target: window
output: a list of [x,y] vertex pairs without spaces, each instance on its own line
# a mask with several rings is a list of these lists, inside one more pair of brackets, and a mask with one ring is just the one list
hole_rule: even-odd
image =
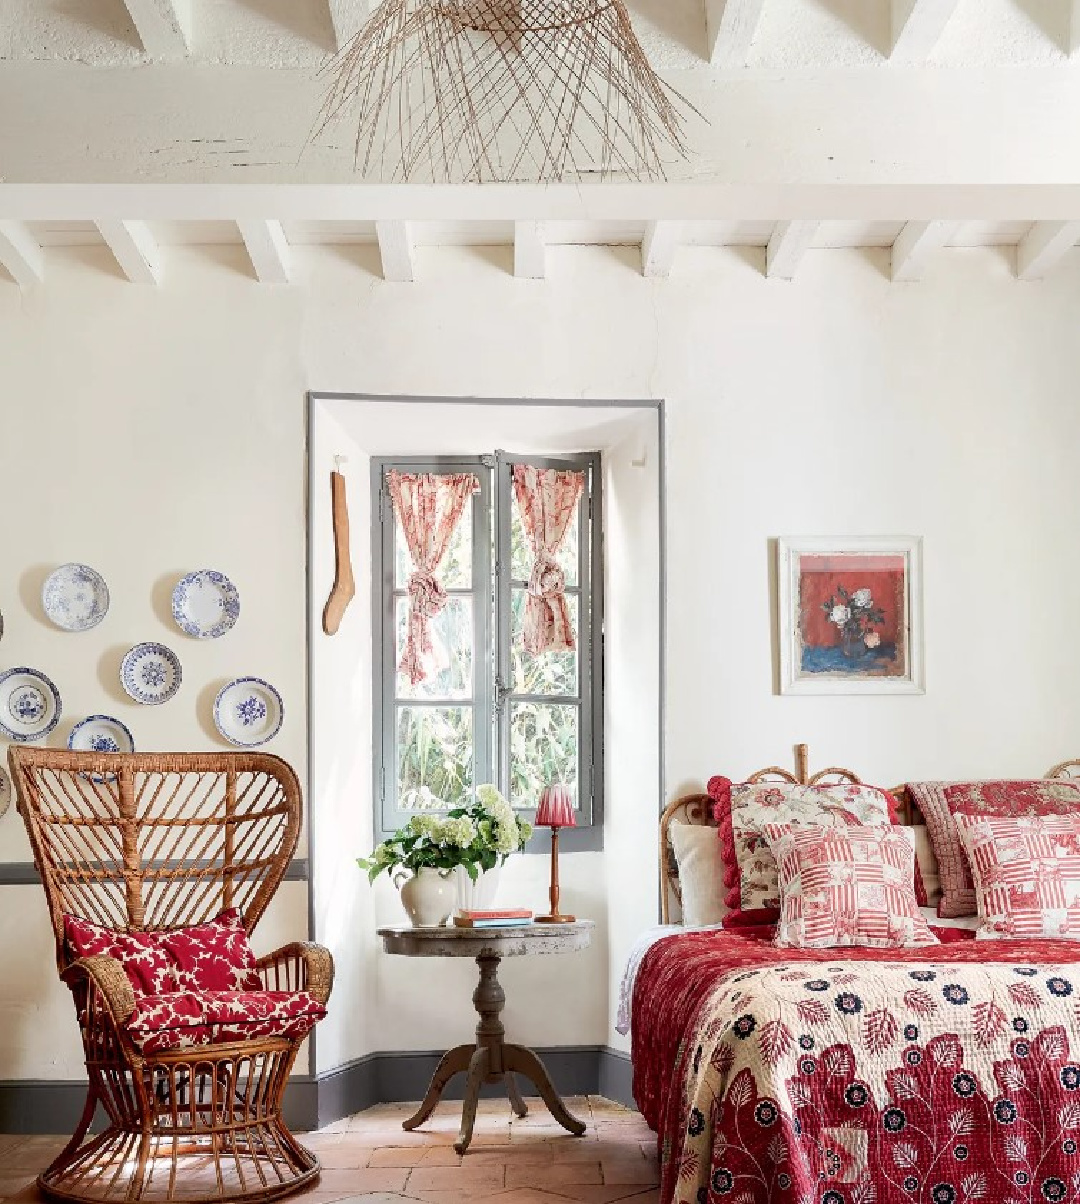
[[[519,811],[533,812],[544,784],[559,779],[569,786],[577,803],[579,828],[563,832],[564,848],[599,848],[602,759],[602,581],[599,453],[553,458],[498,453],[473,457],[373,461],[375,532],[375,778],[377,839],[403,825],[414,812],[456,806],[479,784],[493,781]],[[415,684],[400,667],[408,636],[409,582],[416,568],[391,498],[389,473],[471,476],[464,505],[436,574],[447,601],[429,623],[434,654],[423,679]],[[514,464],[582,473],[585,482],[555,559],[565,579],[565,596],[577,648],[530,656],[524,644],[525,613],[534,558],[513,482]]]

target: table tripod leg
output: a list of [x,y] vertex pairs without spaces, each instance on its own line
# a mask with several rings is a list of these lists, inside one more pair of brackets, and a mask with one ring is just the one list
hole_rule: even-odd
[[508,1094],[512,1109],[517,1116],[523,1119],[527,1114],[528,1110],[515,1079],[513,1073],[508,1071],[505,1076]]
[[475,1045],[460,1045],[444,1054],[438,1065],[426,1095],[417,1112],[411,1117],[403,1122],[402,1127],[406,1130],[413,1130],[426,1121],[434,1111],[441,1097],[443,1091],[453,1076],[470,1068],[470,1060],[475,1050]]
[[534,1083],[552,1115],[560,1125],[576,1136],[582,1136],[588,1127],[570,1113],[556,1091],[541,1060],[533,1051],[525,1047],[507,1044],[504,1048],[503,1055],[504,1067],[507,1072],[515,1071],[526,1076]]
[[478,1047],[473,1050],[469,1066],[462,1108],[462,1114],[459,1138],[454,1147],[456,1153],[464,1155],[472,1139],[476,1113],[481,1088],[490,1071],[490,1050],[485,1047]]

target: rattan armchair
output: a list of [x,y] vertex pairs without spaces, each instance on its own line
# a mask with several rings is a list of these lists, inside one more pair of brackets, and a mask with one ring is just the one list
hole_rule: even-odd
[[[291,768],[277,757],[261,754],[95,754],[12,747],[9,757],[12,779],[46,895],[55,935],[58,971],[74,996],[89,1082],[85,1108],[72,1140],[37,1180],[46,1195],[67,1200],[268,1200],[288,1194],[319,1176],[319,1162],[291,1135],[282,1118],[282,1095],[303,1036],[257,1036],[143,1053],[127,1028],[139,1001],[122,963],[111,956],[74,957],[65,938],[65,915],[127,933],[168,932],[210,920],[233,907],[250,935],[282,880],[300,834],[302,804],[299,783]],[[331,991],[334,967],[329,952],[314,944],[295,942],[264,957],[255,966],[264,991],[317,1001],[321,1015]],[[99,1106],[108,1120],[101,1133],[89,1134]]]

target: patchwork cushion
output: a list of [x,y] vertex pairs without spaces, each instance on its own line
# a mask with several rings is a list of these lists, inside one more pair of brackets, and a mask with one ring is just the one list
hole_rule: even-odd
[[733,784],[729,779],[717,776],[709,780],[708,793],[714,801],[714,817],[719,829],[728,907],[734,912],[754,912],[746,918],[768,923],[779,915],[780,895],[776,862],[762,831],[767,824],[794,826],[811,825],[818,827],[889,826],[896,818],[896,803],[886,792],[873,787],[846,783],[829,787],[793,785],[783,783]]
[[959,813],[955,819],[957,831],[967,856],[974,881],[980,921],[976,936],[983,939],[1050,937],[1080,940],[1080,816],[1047,816],[1004,818]]
[[64,915],[65,937],[73,957],[107,954],[120,960],[136,994],[154,995],[185,990],[208,991],[260,991],[263,983],[256,969],[256,961],[239,913],[234,909],[226,909],[214,920],[199,925],[168,931],[122,932],[70,916]]
[[901,948],[938,944],[919,910],[913,887],[915,852],[910,828],[876,826],[830,827],[784,826],[767,824],[763,830],[778,865],[782,904],[775,940],[777,946],[812,948],[860,946]]
[[1080,782],[1055,779],[947,783],[941,782],[915,782],[907,784],[911,795],[925,819],[939,869],[942,893],[938,906],[938,915],[948,918],[976,914],[975,886],[954,820],[955,814],[963,813],[1005,818],[1080,812]]
[[144,1054],[159,1053],[171,1049],[243,1041],[258,1037],[278,1036],[291,1039],[304,1037],[326,1013],[325,1006],[307,992],[188,992],[137,998],[135,1011],[126,1027],[133,1042]]

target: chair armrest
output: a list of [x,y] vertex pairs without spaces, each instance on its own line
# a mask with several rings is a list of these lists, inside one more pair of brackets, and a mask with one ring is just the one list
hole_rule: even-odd
[[106,1002],[117,1026],[123,1026],[135,1011],[135,998],[133,989],[120,961],[112,957],[104,955],[95,955],[78,959],[64,970],[61,977],[69,986],[73,986],[80,978],[89,979]]
[[311,942],[293,942],[257,960],[256,967],[263,981],[264,989],[272,991],[307,991],[321,1003],[326,1004],[333,986],[334,966],[332,955],[326,948]]

